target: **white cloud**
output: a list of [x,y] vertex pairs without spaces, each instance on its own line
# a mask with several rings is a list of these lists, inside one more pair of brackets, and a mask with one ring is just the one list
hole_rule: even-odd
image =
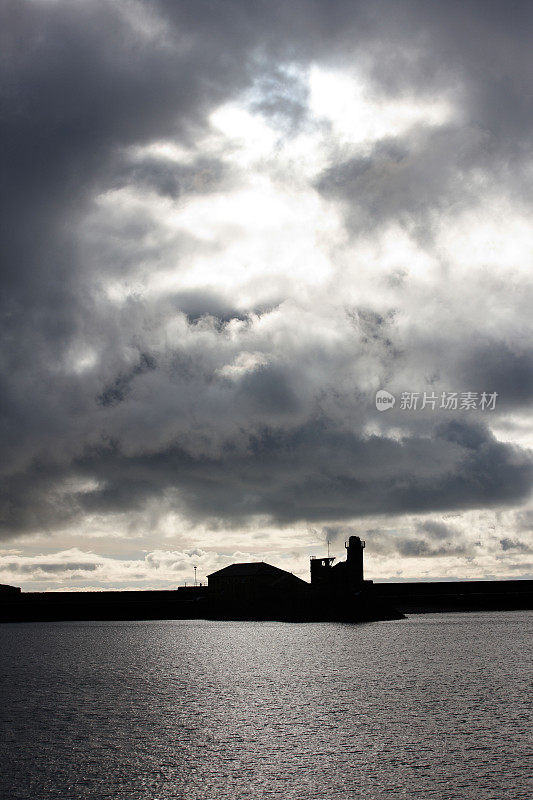
[[[8,209],[9,279],[0,321],[9,328],[0,366],[7,382],[2,515],[7,536],[20,535],[34,585],[87,584],[87,571],[104,586],[170,581],[190,570],[191,548],[199,547],[206,565],[259,554],[305,574],[307,552],[315,546],[304,517],[360,526],[368,511],[354,497],[358,487],[388,479],[381,503],[405,489],[404,503],[416,506],[411,494],[434,492],[434,517],[442,507],[492,503],[496,483],[502,505],[522,502],[526,494],[527,447],[533,440],[528,403],[531,329],[531,240],[529,136],[523,77],[530,72],[507,50],[494,27],[494,47],[463,47],[459,19],[450,14],[451,36],[430,14],[407,32],[387,16],[329,22],[324,29],[311,14],[312,47],[296,28],[243,3],[243,27],[213,23],[194,9],[175,26],[170,8],[164,23],[142,3],[127,2],[108,12],[115,24],[101,29],[100,3],[78,8],[62,18],[62,4],[48,8],[50,44],[61,69],[42,70],[40,45],[21,73],[13,60],[13,182]],[[456,526],[464,551],[435,553],[397,498],[397,514],[375,522],[382,532],[368,567],[379,575],[507,574],[526,559],[520,548],[503,550],[477,522]],[[468,391],[475,379],[483,390],[499,392],[502,405],[492,417],[391,413],[376,416],[372,394],[378,389]],[[54,541],[56,573],[31,548]],[[505,542],[518,541],[515,518],[505,521]],[[94,74],[76,60],[78,52],[93,53]],[[392,554],[386,539],[415,543]],[[471,493],[466,500],[456,482],[458,472]],[[454,422],[447,439],[436,429]],[[88,540],[101,555],[84,551]]]
[[310,71],[310,109],[316,118],[326,120],[332,125],[333,132],[342,145],[367,147],[378,140],[393,136],[402,136],[410,127],[421,123],[428,126],[442,126],[453,120],[455,112],[451,99],[441,96],[430,99],[413,94],[392,98],[384,94],[380,96],[363,75],[359,75],[351,70],[327,70],[315,64]]

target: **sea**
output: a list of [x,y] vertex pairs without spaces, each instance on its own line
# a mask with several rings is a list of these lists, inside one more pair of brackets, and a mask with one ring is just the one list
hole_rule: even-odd
[[0,626],[0,668],[3,683],[0,800],[51,800],[97,798],[101,800],[206,800],[279,798],[306,800],[419,798],[425,800],[526,800],[532,799],[532,612],[485,612],[416,615],[403,620],[362,624],[198,621],[74,622],[5,624]]

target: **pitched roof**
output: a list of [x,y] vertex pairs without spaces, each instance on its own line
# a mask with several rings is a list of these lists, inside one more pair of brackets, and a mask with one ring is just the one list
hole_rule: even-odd
[[291,575],[293,574],[264,562],[246,562],[233,564],[216,571],[206,576],[209,578],[213,576],[235,577],[254,576],[264,574],[268,574],[272,576]]

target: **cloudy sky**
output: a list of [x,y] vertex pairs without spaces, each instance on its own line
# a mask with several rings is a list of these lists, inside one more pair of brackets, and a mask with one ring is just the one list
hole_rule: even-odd
[[[1,295],[1,388],[0,581],[32,589],[172,587],[234,561],[263,559],[307,578],[309,554],[344,552],[344,540],[353,532],[366,540],[366,576],[378,580],[533,577],[532,426],[533,102],[533,4],[519,1],[339,0],[2,0],[0,21]],[[377,390],[395,395],[394,408],[376,409]]]

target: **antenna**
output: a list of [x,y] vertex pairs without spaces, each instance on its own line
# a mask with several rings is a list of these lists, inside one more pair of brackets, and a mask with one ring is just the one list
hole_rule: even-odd
[[194,586],[197,586],[197,566],[195,565],[193,566],[194,570]]
[[330,556],[330,542],[328,538],[327,543],[327,548],[328,560]]

